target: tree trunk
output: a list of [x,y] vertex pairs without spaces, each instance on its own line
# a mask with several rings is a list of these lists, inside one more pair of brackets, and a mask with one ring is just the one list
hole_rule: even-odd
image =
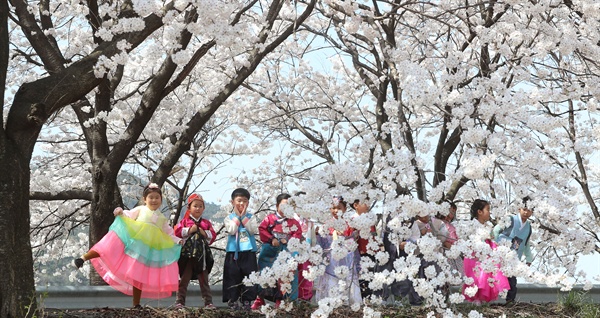
[[[31,21],[24,1],[15,1],[17,17],[22,23],[16,22],[26,35],[38,35],[30,44],[39,56],[49,53],[48,58],[43,58],[47,68],[53,70],[48,75],[31,82],[23,83],[13,97],[13,102],[6,117],[4,113],[5,107],[0,110],[0,308],[0,318],[32,316],[35,305],[35,290],[30,239],[29,195],[30,175],[29,166],[34,147],[41,128],[48,118],[69,104],[79,101],[100,83],[93,70],[100,56],[110,57],[122,51],[118,44],[126,39],[130,45],[126,50],[128,52],[134,49],[163,24],[161,15],[152,14],[144,18],[145,28],[139,31],[124,33],[115,36],[112,41],[103,43],[97,46],[94,51],[63,69],[56,61],[60,59],[50,44],[46,43],[38,31],[38,25]],[[115,192],[117,168],[114,177],[101,179],[93,191],[97,204],[93,207],[99,212],[91,222],[94,230],[92,242],[103,236],[112,220],[112,210],[115,204]],[[0,0],[0,74],[0,83],[6,85],[5,81],[8,68],[8,1]],[[165,11],[172,10],[174,1],[165,5]],[[0,100],[5,100],[2,92]],[[104,195],[108,191],[112,194]]]
[[[90,216],[89,243],[90,248],[107,234],[110,226],[114,220],[113,210],[118,206],[122,206],[122,201],[116,180],[118,171],[114,173],[108,173],[104,168],[103,161],[99,165],[94,167],[93,181],[92,184],[93,197]],[[106,285],[103,279],[93,270],[90,274],[90,285]]]
[[0,266],[0,317],[31,317],[36,308],[35,295],[35,287],[33,273],[33,261],[29,233],[30,229],[29,202],[28,198],[30,179],[29,158],[22,156],[16,145],[2,134],[0,144],[0,200],[1,209],[0,214]]

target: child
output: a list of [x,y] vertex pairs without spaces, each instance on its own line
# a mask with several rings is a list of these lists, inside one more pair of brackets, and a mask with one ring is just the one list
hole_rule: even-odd
[[[276,213],[270,214],[264,218],[259,227],[260,238],[263,243],[258,260],[258,266],[260,270],[271,267],[280,252],[287,249],[287,244],[290,238],[302,239],[302,231],[301,226],[298,221],[293,218],[287,218],[282,211],[282,206],[286,205],[291,195],[284,193],[277,196],[276,201]],[[298,281],[297,270],[295,272],[290,293],[284,294],[279,287],[271,288],[259,289],[259,295],[252,306],[252,310],[258,310],[265,304],[264,299],[266,299],[277,302],[276,308],[282,299],[287,298],[292,301],[298,298]]]
[[[416,218],[410,227],[411,233],[409,238],[405,241],[400,243],[399,247],[402,256],[408,256],[406,249],[407,244],[417,244],[420,239],[428,233],[440,240],[440,250],[442,243],[448,235],[447,231],[442,221],[436,218],[431,218],[428,211],[424,210],[419,212]],[[441,270],[439,266],[436,262],[425,260],[418,247],[414,252],[420,260],[420,265],[416,278],[408,278],[398,283],[397,288],[398,294],[404,298],[408,298],[410,305],[421,305],[425,299],[415,291],[415,285],[416,279],[434,279],[434,277],[428,277],[425,269],[430,266],[434,267],[438,274]]]
[[[374,255],[377,251],[369,251],[367,247],[370,240],[374,240],[377,235],[376,229],[373,223],[369,228],[368,236],[360,235],[359,234],[357,242],[358,244],[358,249],[360,256],[368,258],[373,262],[377,261],[376,260]],[[350,206],[355,210],[358,216],[362,215],[369,212],[370,207],[366,202],[362,202],[357,198]],[[366,299],[371,296],[373,292],[368,286],[370,280],[363,279],[359,279],[359,283],[361,292],[361,298]],[[370,267],[363,271],[366,272],[373,272],[374,268]]]
[[[451,247],[458,241],[458,237],[455,226],[452,223],[455,218],[457,210],[457,205],[453,202],[449,202],[450,206],[449,211],[447,215],[442,215],[440,212],[436,217],[442,221],[447,231],[448,235],[443,243],[444,253],[446,254]],[[452,271],[461,276],[463,276],[464,266],[462,257],[459,256],[455,258],[447,258],[448,263]],[[447,295],[449,291],[449,283],[443,287]]]
[[133,295],[133,308],[140,308],[140,298],[163,298],[170,297],[173,291],[177,291],[178,281],[178,269],[177,262],[181,249],[181,239],[174,235],[173,229],[169,225],[168,219],[158,210],[162,203],[162,191],[156,183],[150,183],[143,191],[144,206],[139,206],[131,210],[124,210],[118,206],[113,212],[116,217],[107,234],[86,253],[80,258],[74,260],[76,267],[80,268],[86,260],[90,260],[97,272],[109,285],[127,295]]
[[[408,255],[405,250],[406,245],[409,242],[415,243],[420,236],[420,232],[414,237],[403,240],[398,234],[396,228],[400,225],[411,229],[416,221],[407,220],[403,220],[398,212],[395,217],[390,213],[386,218],[383,236],[383,245],[386,252],[390,255],[390,260],[381,268],[390,272],[395,271],[394,262],[399,259],[406,259]],[[390,285],[384,285],[383,291],[379,292],[386,300],[390,295],[393,299],[400,298],[408,298],[410,305],[421,305],[424,301],[417,293],[411,280],[408,278],[395,281]]]
[[184,308],[188,286],[191,279],[198,279],[202,295],[206,309],[213,309],[217,308],[213,304],[208,278],[214,262],[209,246],[215,241],[216,233],[210,221],[202,218],[203,213],[205,209],[205,204],[201,195],[195,194],[191,194],[187,200],[188,208],[183,218],[175,228],[175,235],[185,239],[180,258],[178,262],[180,279],[175,308]]
[[448,214],[444,216],[440,214],[437,216],[444,224],[447,230],[448,235],[443,243],[443,248],[448,249],[459,239],[456,233],[456,229],[452,223],[456,215],[457,209],[457,205],[453,202],[449,202],[450,206]]
[[[342,248],[346,240],[355,240],[356,234],[352,228],[345,224],[345,228],[330,228],[326,230],[317,231],[317,242],[322,248],[325,253],[324,258],[326,264],[325,274],[321,276],[315,284],[316,293],[315,297],[317,302],[325,298],[338,296],[342,294],[346,297],[351,305],[356,303],[362,304],[358,279],[358,266],[360,261],[360,257],[357,251],[350,251],[345,257],[338,259],[332,257],[333,249]],[[331,208],[331,214],[336,221],[346,212],[347,204],[341,196],[335,196],[333,200],[333,204]],[[337,266],[344,266],[348,268],[349,272],[345,278],[338,278],[336,271]],[[346,280],[345,289],[340,291],[340,279]]]
[[252,214],[246,211],[249,203],[250,193],[245,188],[238,188],[233,191],[231,196],[232,200],[233,210],[224,220],[224,227],[228,235],[224,265],[223,280],[223,302],[228,304],[231,309],[240,309],[240,300],[244,310],[250,310],[251,306],[251,301],[255,300],[257,295],[256,286],[244,286],[243,279],[247,277],[253,272],[258,271],[256,255],[257,248],[254,235],[258,232],[257,223]]
[[[313,294],[313,282],[308,279],[304,278],[303,271],[308,271],[312,265],[308,259],[307,261],[298,265],[298,299],[308,301],[312,300]],[[294,217],[298,222],[301,226],[302,230],[303,240],[310,246],[314,246],[316,240],[313,221],[312,221],[301,216],[295,212]],[[299,209],[295,201],[291,201],[291,203],[294,207],[294,209]],[[296,197],[307,194],[305,192],[299,192],[295,195]]]
[[[481,252],[485,249],[495,249],[497,245],[490,239],[491,228],[487,225],[490,218],[490,203],[484,200],[476,199],[472,205],[471,210],[471,228],[475,231],[474,235],[479,238],[483,239],[485,243],[483,245],[479,244],[480,248],[473,253],[473,258],[464,258],[464,272],[467,277],[473,278],[473,284],[463,286],[463,294],[467,300],[478,304],[482,302],[489,302],[497,299],[500,292],[509,288],[509,284],[507,279],[499,269],[492,272],[486,272],[482,270],[482,259],[485,254]],[[474,287],[477,292],[472,292]],[[480,242],[474,242],[476,245]]]
[[[530,247],[529,241],[532,231],[529,219],[533,212],[533,208],[529,209],[526,203],[532,199],[529,196],[522,199],[522,206],[519,210],[519,214],[510,217],[510,221],[506,222],[511,225],[505,228],[504,228],[499,224],[494,227],[494,235],[496,242],[506,240],[511,242],[511,248],[516,251],[518,258],[521,259],[525,255],[527,265],[531,265],[533,258]],[[517,278],[514,276],[508,278],[510,289],[507,294],[506,303],[509,304],[515,301],[517,290]]]

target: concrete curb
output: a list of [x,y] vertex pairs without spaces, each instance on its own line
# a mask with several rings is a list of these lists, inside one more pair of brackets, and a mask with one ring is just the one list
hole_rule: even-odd
[[[106,307],[113,308],[127,308],[132,306],[132,298],[119,292],[108,286],[53,286],[49,287],[38,287],[37,291],[39,304],[44,308],[77,309],[102,308]],[[544,303],[557,302],[559,295],[565,296],[569,292],[562,292],[557,288],[546,287],[542,285],[526,284],[518,284],[518,291],[517,300],[521,302]],[[186,306],[191,307],[199,307],[203,306],[203,302],[198,285],[190,285],[187,296]],[[171,297],[157,300],[149,299],[142,299],[142,304],[148,306],[159,308],[165,308],[171,306],[175,301],[175,293]],[[222,285],[211,286],[214,305],[218,307],[226,307],[222,300]],[[596,303],[600,303],[600,285],[595,285],[592,289],[586,292],[585,297],[590,301]],[[578,292],[583,292],[582,286],[577,286],[572,289]],[[457,292],[459,288],[453,288],[453,292]],[[503,299],[496,302],[502,303]]]

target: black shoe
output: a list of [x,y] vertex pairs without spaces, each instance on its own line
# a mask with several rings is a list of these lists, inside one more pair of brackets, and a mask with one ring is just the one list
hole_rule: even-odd
[[74,260],[74,264],[77,268],[78,269],[82,267],[84,263],[84,260],[81,258],[77,258],[75,259]]

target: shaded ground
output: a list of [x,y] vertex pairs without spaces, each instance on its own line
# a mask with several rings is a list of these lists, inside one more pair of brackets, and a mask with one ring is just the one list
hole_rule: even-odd
[[[172,318],[188,318],[193,317],[214,318],[237,317],[241,318],[250,317],[264,317],[264,315],[245,311],[233,311],[226,309],[207,310],[195,308],[188,308],[184,310],[172,310],[160,308],[145,307],[139,310],[131,309],[99,308],[95,309],[73,310],[43,309],[39,316],[50,318],[67,318],[71,317],[94,318],[123,318],[128,317],[153,318],[157,317]],[[534,317],[553,318],[576,317],[600,317],[600,304],[582,303],[564,303],[560,304],[554,303],[541,304],[519,303],[511,306],[493,305],[476,306],[468,304],[458,305],[452,308],[452,312],[467,317],[472,310],[476,310],[486,317]],[[381,317],[395,318],[426,317],[432,309],[425,307],[380,307],[376,309],[382,313]],[[307,305],[294,307],[290,312],[278,311],[275,317],[287,317],[292,318],[309,317],[316,308]],[[338,309],[330,317],[334,318],[363,317],[362,310],[354,312],[349,309]],[[443,314],[437,314],[436,317],[443,317]]]

